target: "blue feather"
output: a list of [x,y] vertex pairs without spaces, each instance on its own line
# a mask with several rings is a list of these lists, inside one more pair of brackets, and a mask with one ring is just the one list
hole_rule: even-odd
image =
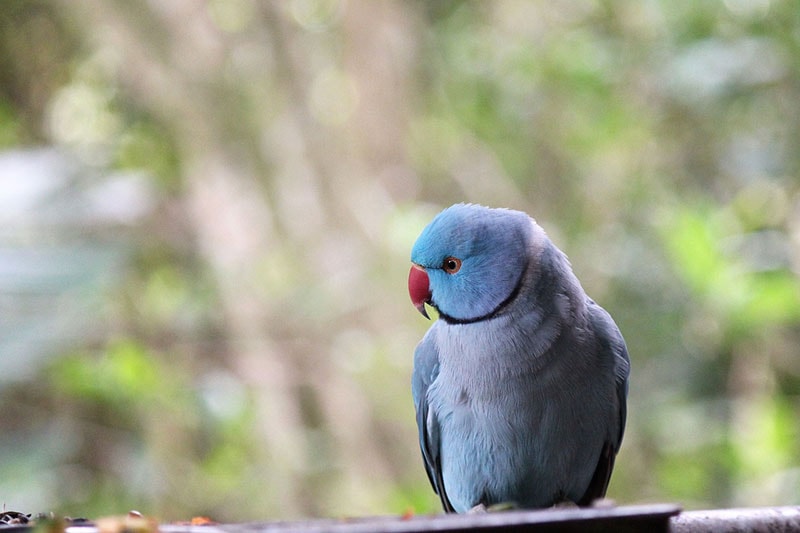
[[[446,511],[464,512],[477,505],[510,502],[526,508],[546,507],[567,499],[584,506],[605,495],[625,426],[627,388],[630,365],[625,343],[611,316],[586,295],[563,253],[555,247],[535,221],[522,212],[459,203],[441,212],[423,231],[412,250],[411,261],[425,269],[429,279],[431,303],[441,314],[416,349],[412,384],[422,455],[428,476]],[[462,267],[452,274],[445,267],[447,258],[458,258]]]

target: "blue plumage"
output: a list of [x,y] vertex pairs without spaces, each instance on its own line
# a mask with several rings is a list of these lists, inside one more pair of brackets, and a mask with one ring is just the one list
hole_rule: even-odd
[[546,507],[567,499],[584,506],[604,496],[624,430],[629,362],[625,342],[610,315],[586,295],[566,259],[530,216],[517,211],[459,204],[442,211],[424,230],[413,247],[409,289],[413,303],[424,313],[425,302],[438,310],[439,317],[416,348],[412,384],[422,454],[429,478],[446,511],[464,512],[477,505],[510,502],[526,508]]

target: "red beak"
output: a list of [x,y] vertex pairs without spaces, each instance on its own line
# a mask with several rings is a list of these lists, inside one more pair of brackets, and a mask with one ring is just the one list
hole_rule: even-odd
[[413,304],[424,317],[430,319],[425,308],[425,303],[429,302],[431,298],[431,294],[429,284],[429,279],[425,269],[417,265],[412,265],[409,273],[408,284],[409,294]]

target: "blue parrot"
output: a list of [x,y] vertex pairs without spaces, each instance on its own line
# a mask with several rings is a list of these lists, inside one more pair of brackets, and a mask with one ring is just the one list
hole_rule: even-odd
[[506,502],[522,508],[541,508],[568,501],[584,507],[605,495],[624,430],[630,362],[623,337],[610,315],[585,294],[566,257],[533,219],[523,212],[458,203],[444,210],[424,229],[412,249],[408,286],[412,302],[426,318],[426,303],[437,310],[439,317],[415,349],[412,388],[421,450],[428,477],[446,512],[462,512]]

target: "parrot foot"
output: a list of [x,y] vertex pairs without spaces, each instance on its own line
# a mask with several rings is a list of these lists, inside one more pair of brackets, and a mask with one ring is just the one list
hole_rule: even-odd
[[570,509],[576,509],[580,507],[574,502],[570,500],[562,500],[552,505],[551,509],[557,510]]
[[603,497],[605,498],[599,498],[594,500],[591,504],[591,508],[600,509],[612,509],[616,507],[616,502],[612,499]]
[[516,503],[510,501],[506,502],[501,502],[490,505],[487,510],[490,512],[508,511],[509,510],[517,509],[518,507]]
[[480,503],[469,510],[466,514],[483,514],[491,512],[498,512],[512,510],[517,508],[517,505],[513,502],[500,502],[487,506],[482,503]]

